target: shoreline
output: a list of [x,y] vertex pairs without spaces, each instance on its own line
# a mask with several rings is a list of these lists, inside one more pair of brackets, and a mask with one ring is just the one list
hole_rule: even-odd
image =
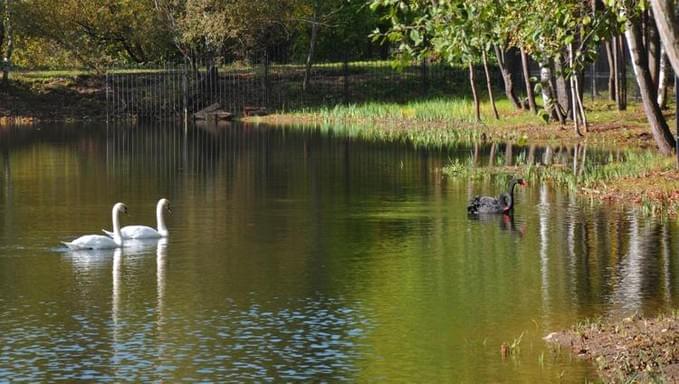
[[[478,177],[477,170],[488,175],[540,173],[533,178],[569,188],[580,196],[611,204],[623,204],[642,210],[645,214],[675,218],[679,216],[679,173],[673,156],[664,156],[655,152],[655,146],[640,105],[632,105],[623,115],[626,121],[618,123],[607,121],[611,116],[601,117],[590,124],[589,134],[583,138],[576,137],[571,126],[562,127],[556,124],[523,124],[510,121],[500,124],[487,120],[487,124],[463,122],[439,121],[423,122],[408,118],[397,121],[385,119],[329,119],[316,114],[282,114],[245,118],[244,122],[277,126],[327,126],[344,125],[352,127],[352,133],[360,137],[376,137],[388,140],[403,137],[407,137],[416,144],[421,142],[438,141],[443,145],[461,141],[509,142],[516,144],[556,145],[571,146],[582,144],[625,150],[637,150],[650,155],[652,159],[634,163],[621,162],[618,170],[604,165],[596,165],[590,171],[590,179],[585,182],[562,169],[555,167],[539,167],[525,166],[470,168],[466,165],[462,177]],[[444,169],[444,173],[453,176]]]
[[658,382],[679,383],[679,311],[675,310],[670,314],[649,318],[644,318],[636,315],[619,321],[584,321],[567,330],[551,333],[543,339],[549,344],[570,350],[576,357],[591,361],[596,367],[604,382],[617,383],[640,382]]
[[[634,172],[618,172],[584,184],[575,179],[576,189],[569,185],[578,195],[614,204],[624,203],[641,209],[648,214],[675,217],[679,214],[679,175],[672,158],[655,153],[655,147],[645,115],[639,103],[630,103],[627,111],[618,112],[610,101],[598,100],[591,103],[589,132],[583,137],[577,137],[571,125],[561,126],[555,123],[546,123],[538,116],[525,111],[515,111],[505,99],[497,102],[503,119],[496,120],[490,116],[487,102],[482,104],[484,113],[482,122],[469,121],[468,101],[456,98],[418,101],[405,105],[387,103],[362,105],[340,105],[330,108],[240,118],[235,120],[247,124],[294,127],[323,127],[329,130],[361,138],[388,141],[407,141],[416,146],[429,147],[444,146],[462,142],[486,142],[564,146],[573,146],[581,144],[625,150],[639,150],[656,156],[659,160],[648,164],[634,164]],[[35,83],[14,81],[9,92],[0,92],[0,103],[10,101],[4,108],[0,106],[0,127],[10,124],[33,124],[47,122],[90,122],[104,119],[106,115],[99,112],[105,109],[101,79],[90,76],[76,76],[71,78],[54,78]],[[567,173],[555,171],[541,176],[542,181],[569,178]],[[497,168],[496,173],[530,172],[534,169],[516,168],[509,170]],[[15,115],[8,118],[8,104]],[[667,110],[668,117],[674,112]]]

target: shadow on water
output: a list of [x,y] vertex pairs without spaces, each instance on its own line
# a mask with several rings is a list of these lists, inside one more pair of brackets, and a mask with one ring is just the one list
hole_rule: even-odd
[[[22,378],[33,381],[85,379],[98,381],[257,380],[290,381],[417,381],[436,382],[553,381],[580,382],[593,376],[593,367],[559,355],[538,363],[548,351],[539,338],[588,316],[622,316],[635,312],[651,315],[679,305],[678,229],[676,224],[645,218],[623,208],[580,201],[565,191],[538,184],[516,192],[516,214],[470,220],[466,214],[466,201],[475,194],[496,195],[506,187],[490,179],[445,178],[440,170],[452,160],[480,166],[539,162],[579,168],[586,161],[615,161],[625,153],[583,147],[546,147],[483,143],[424,149],[406,141],[388,143],[324,131],[234,125],[184,131],[166,123],[154,126],[53,126],[13,127],[0,129],[0,306],[0,346],[0,381]],[[124,200],[131,211],[124,224],[153,224],[153,210],[158,197],[168,197],[174,205],[169,239],[93,254],[52,251],[59,242],[110,227],[110,205]],[[523,334],[524,347],[515,362],[502,361],[498,346]]]

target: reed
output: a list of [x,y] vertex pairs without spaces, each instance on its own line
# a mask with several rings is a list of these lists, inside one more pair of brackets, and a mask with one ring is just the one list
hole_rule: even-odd
[[[391,122],[397,125],[420,123],[445,122],[451,124],[457,124],[476,125],[473,103],[465,96],[461,96],[457,98],[438,98],[419,100],[403,103],[369,101],[361,104],[339,104],[331,107],[323,106],[315,108],[305,108],[286,112],[288,117],[327,123],[350,122]],[[505,99],[500,99],[497,103],[499,112],[504,117],[500,120],[495,120],[492,114],[491,105],[487,102],[482,102],[482,120],[481,125],[490,124],[494,126],[501,125],[514,125],[522,123],[541,124],[539,117],[526,113],[518,113],[513,110],[513,106]]]

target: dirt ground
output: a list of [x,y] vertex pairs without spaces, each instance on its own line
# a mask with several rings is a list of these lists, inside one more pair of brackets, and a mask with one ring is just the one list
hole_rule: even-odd
[[645,319],[637,316],[614,322],[597,322],[581,324],[570,330],[552,333],[544,338],[547,342],[567,348],[580,358],[592,360],[597,367],[603,380],[610,383],[653,382],[679,383],[679,314],[675,313],[651,319]]
[[53,78],[29,82],[12,81],[9,85],[9,89],[0,87],[0,122],[7,120],[12,116],[12,120],[25,122],[38,120],[47,121],[91,120],[105,116],[105,89],[104,82],[100,77],[92,76],[77,76],[73,78]]

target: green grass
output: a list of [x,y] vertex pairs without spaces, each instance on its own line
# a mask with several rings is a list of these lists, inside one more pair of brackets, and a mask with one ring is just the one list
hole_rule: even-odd
[[[572,165],[540,165],[521,163],[511,166],[474,167],[471,160],[463,161],[458,159],[452,160],[443,168],[443,172],[447,177],[457,179],[464,178],[470,180],[489,179],[502,186],[506,185],[510,178],[516,176],[523,177],[531,183],[548,183],[560,188],[564,188],[571,192],[599,193],[611,186],[622,186],[627,178],[637,179],[646,177],[653,172],[664,172],[675,168],[675,160],[670,157],[663,156],[653,151],[627,151],[621,161],[608,160],[603,162],[590,161],[574,170]],[[639,195],[638,207],[643,214],[651,216],[665,216],[675,213],[679,208],[676,202],[672,200],[653,198],[642,193]],[[671,179],[666,182],[671,183]]]
[[328,122],[315,125],[304,124],[296,125],[286,125],[291,129],[304,131],[309,130],[318,131],[330,135],[340,135],[344,137],[355,138],[368,141],[377,142],[406,143],[418,148],[438,148],[449,147],[481,140],[482,133],[472,127],[460,127],[453,124],[449,126],[432,129],[423,125],[412,126],[408,130],[390,129],[380,125],[349,123],[348,124]]
[[555,165],[551,166],[519,163],[511,167],[472,167],[470,162],[463,162],[457,159],[451,161],[444,167],[443,171],[448,177],[457,178],[464,177],[473,179],[494,178],[500,183],[505,183],[507,178],[515,174],[533,182],[549,182],[560,187],[564,187],[572,191],[577,191],[583,188],[595,188],[606,185],[623,178],[632,177],[643,177],[651,171],[660,171],[672,169],[674,165],[674,159],[648,151],[638,152],[630,151],[626,153],[623,161],[615,161],[611,159],[604,163],[589,162],[575,170],[570,166]]
[[[438,122],[464,123],[471,124],[476,123],[474,105],[468,97],[451,98],[453,97],[412,101],[407,103],[381,102],[368,102],[361,104],[339,105],[332,107],[305,108],[297,111],[288,112],[291,117],[307,117],[316,120],[329,123],[341,121],[392,121],[425,123]],[[518,124],[543,124],[542,120],[537,116],[527,113],[516,113],[508,100],[500,99],[496,102],[502,120],[495,120],[489,101],[484,101],[481,105],[481,124],[503,125]]]

